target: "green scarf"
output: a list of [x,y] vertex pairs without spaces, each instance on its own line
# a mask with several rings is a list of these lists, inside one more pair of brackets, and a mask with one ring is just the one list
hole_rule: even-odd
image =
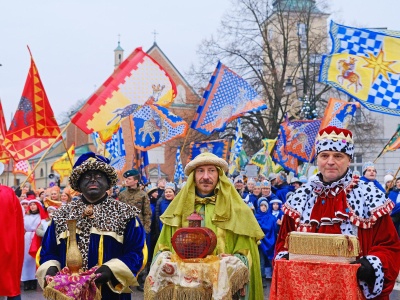
[[[215,193],[216,197],[214,214],[212,218],[213,223],[219,228],[232,231],[236,234],[252,237],[258,240],[263,238],[264,234],[259,225],[250,208],[245,203],[225,174],[218,166],[219,180],[215,189]],[[194,171],[189,176],[187,182],[168,207],[164,213],[160,218],[164,224],[174,227],[188,227],[188,222],[187,218],[195,209],[195,190]]]

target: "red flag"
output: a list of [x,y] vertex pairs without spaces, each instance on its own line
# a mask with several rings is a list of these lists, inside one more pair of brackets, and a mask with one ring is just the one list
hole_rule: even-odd
[[27,159],[39,153],[50,146],[59,135],[60,130],[49,102],[34,61],[31,54],[31,64],[22,95],[18,107],[6,136],[4,144],[7,149],[16,161]]
[[8,161],[11,157],[11,155],[4,146],[4,142],[6,133],[6,124],[4,116],[4,114],[1,102],[0,100],[0,161],[4,162]]

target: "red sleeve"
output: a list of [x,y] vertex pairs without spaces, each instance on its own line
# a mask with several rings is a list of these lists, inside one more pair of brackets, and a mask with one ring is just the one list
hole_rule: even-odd
[[289,232],[296,230],[295,229],[295,223],[294,219],[293,219],[287,215],[284,215],[282,220],[282,224],[280,228],[278,236],[275,247],[275,256],[280,252],[284,251],[288,251],[288,247],[285,247],[286,238]]
[[383,290],[379,297],[386,296],[388,297],[393,288],[397,277],[399,273],[400,263],[400,243],[399,238],[393,223],[389,215],[387,214],[378,219],[374,226],[369,229],[358,229],[358,235],[363,256],[371,255],[379,258],[382,264],[382,270],[384,274],[384,279]]

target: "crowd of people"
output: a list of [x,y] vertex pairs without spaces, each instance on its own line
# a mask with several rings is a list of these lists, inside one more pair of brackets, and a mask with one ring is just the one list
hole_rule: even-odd
[[[224,160],[210,153],[202,153],[185,166],[186,181],[178,185],[163,178],[155,184],[142,185],[140,172],[134,168],[123,173],[123,185],[117,185],[117,174],[106,158],[90,152],[81,156],[75,164],[67,187],[61,189],[57,186],[32,191],[29,183],[14,190],[1,186],[0,193],[6,193],[8,201],[2,200],[14,211],[6,217],[11,223],[16,222],[14,235],[22,234],[21,239],[13,241],[23,259],[12,260],[16,266],[21,265],[20,279],[24,290],[36,290],[38,281],[43,288],[46,284],[46,276],[53,276],[66,265],[66,256],[68,241],[66,220],[75,219],[79,230],[78,248],[82,254],[83,269],[92,271],[97,274],[96,285],[103,285],[101,292],[104,299],[130,299],[129,286],[137,286],[137,290],[144,291],[145,282],[153,262],[161,252],[172,251],[171,237],[178,228],[187,226],[187,217],[195,210],[203,216],[202,225],[214,231],[218,238],[214,255],[234,255],[249,268],[249,283],[233,299],[262,299],[263,289],[272,277],[275,259],[290,259],[285,240],[290,231],[302,231],[322,233],[337,233],[358,235],[363,253],[356,262],[361,264],[357,277],[367,299],[388,295],[392,289],[399,270],[400,237],[400,177],[395,179],[393,174],[385,174],[383,186],[377,179],[377,171],[373,163],[365,162],[360,179],[349,167],[354,152],[351,131],[335,128],[329,128],[319,134],[316,146],[318,172],[310,177],[303,176],[290,178],[284,171],[254,178],[242,174],[229,179],[226,174],[228,167]],[[15,282],[8,285],[10,289],[0,289],[0,294],[13,299],[21,299]]]

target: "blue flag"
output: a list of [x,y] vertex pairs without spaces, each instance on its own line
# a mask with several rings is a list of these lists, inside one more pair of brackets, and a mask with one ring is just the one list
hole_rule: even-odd
[[321,64],[319,81],[328,84],[349,95],[370,110],[382,113],[400,116],[400,54],[399,50],[400,37],[400,33],[392,31],[349,27],[331,22],[330,33],[332,41],[332,49],[330,55],[324,56]]
[[259,98],[257,93],[250,84],[220,62],[219,62],[212,76],[197,110],[196,114],[190,127],[204,134],[209,135],[216,131],[223,131],[227,123],[236,118],[248,112],[254,112],[268,108],[264,101]]
[[180,184],[184,179],[184,171],[183,166],[181,161],[180,148],[179,146],[178,146],[176,154],[175,166],[174,181],[176,184]]
[[230,141],[228,140],[221,139],[219,140],[204,141],[198,142],[192,142],[190,145],[190,154],[188,160],[189,161],[193,159],[198,155],[204,152],[208,152],[212,153],[225,160],[228,161],[229,157]]

